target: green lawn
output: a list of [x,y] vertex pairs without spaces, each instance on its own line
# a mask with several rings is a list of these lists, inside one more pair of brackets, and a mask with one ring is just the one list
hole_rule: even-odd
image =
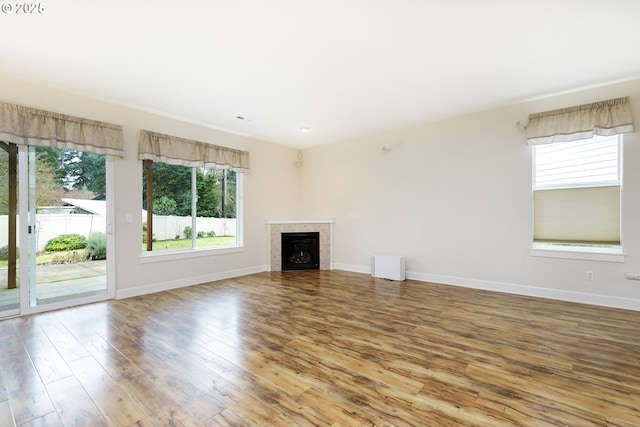
[[[197,241],[198,248],[222,247],[235,245],[236,240],[235,236],[219,236],[214,237],[198,238]],[[153,242],[153,250],[156,251],[167,250],[186,249],[191,247],[191,239],[181,239],[179,240],[173,240],[157,241]],[[54,257],[60,257],[70,253],[70,252],[52,252],[40,254],[36,256],[36,265],[50,264]],[[0,260],[0,268],[7,268],[9,262],[5,260]],[[146,244],[143,244],[142,248],[143,252],[146,251]],[[84,251],[83,249],[75,251],[79,253]]]
[[[236,241],[236,236],[217,236],[215,237],[206,237],[197,239],[197,248],[223,247],[235,245]],[[178,239],[180,240],[175,240],[153,241],[153,251],[167,250],[184,249],[191,248],[192,243],[191,239]],[[146,243],[143,243],[143,251],[146,251]]]
[[[36,265],[42,265],[51,263],[54,257],[62,257],[66,256],[74,251],[60,251],[58,252],[49,252],[37,255],[36,258]],[[8,260],[0,260],[0,268],[8,268]],[[80,249],[75,251],[79,254],[84,253],[84,249]],[[17,265],[20,265],[20,260],[17,260]]]

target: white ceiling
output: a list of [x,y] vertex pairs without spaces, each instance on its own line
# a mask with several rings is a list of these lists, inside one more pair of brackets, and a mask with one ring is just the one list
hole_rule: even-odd
[[[57,0],[44,2],[46,10],[40,14],[15,14],[16,2],[4,2],[15,10],[0,14],[0,74],[245,135],[300,148],[339,141],[518,102],[525,99],[640,76],[640,0],[196,0]],[[310,127],[309,133],[299,132],[300,127]]]

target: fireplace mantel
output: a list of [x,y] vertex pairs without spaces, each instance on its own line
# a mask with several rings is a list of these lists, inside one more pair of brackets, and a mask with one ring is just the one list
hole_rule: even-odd
[[334,219],[276,219],[266,221],[268,242],[267,243],[269,266],[270,271],[282,271],[281,248],[281,234],[292,232],[320,232],[320,270],[331,270],[332,260],[332,239]]
[[335,223],[335,219],[279,219],[275,220],[268,220],[266,223],[270,225],[275,224],[331,224]]

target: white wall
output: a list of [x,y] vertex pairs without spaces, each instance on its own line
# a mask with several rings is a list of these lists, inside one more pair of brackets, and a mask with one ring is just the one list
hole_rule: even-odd
[[[115,191],[113,197],[115,208],[114,228],[115,240],[115,283],[117,296],[126,296],[194,283],[200,283],[217,278],[266,269],[266,219],[295,216],[297,209],[296,197],[299,193],[299,172],[295,165],[297,151],[292,149],[178,120],[109,103],[88,99],[61,91],[37,86],[6,78],[0,78],[0,100],[47,110],[124,125],[125,158],[115,160]],[[250,152],[251,172],[244,177],[244,248],[242,252],[222,255],[170,260],[162,257],[155,262],[147,262],[141,257],[142,239],[142,221],[139,214],[142,204],[142,167],[137,155],[139,129],[144,129],[217,144]],[[126,222],[126,214],[133,214],[133,223]]]
[[[339,268],[364,272],[369,271],[370,255],[388,253],[406,256],[407,276],[424,280],[640,309],[640,282],[625,280],[624,272],[640,272],[640,80],[548,98],[337,144],[306,150],[302,175],[304,192],[301,201],[302,216],[336,218],[334,238],[334,264]],[[532,237],[531,149],[525,145],[524,133],[517,130],[515,121],[524,120],[531,113],[629,95],[638,132],[625,136],[624,153],[622,232],[626,262],[618,263],[532,257],[529,253]],[[586,281],[586,270],[594,271],[595,281]],[[389,152],[382,151],[383,146],[391,148]]]
[[[640,309],[640,282],[624,280],[624,272],[640,272],[640,80],[558,96],[337,144],[304,150],[304,167],[295,168],[296,150],[153,114],[11,80],[0,77],[0,100],[124,125],[126,157],[115,162],[115,276],[118,297],[257,271],[267,267],[266,220],[281,218],[334,218],[334,267],[368,273],[370,254],[387,253],[405,255],[409,278]],[[638,132],[624,138],[623,236],[626,259],[624,263],[597,262],[533,257],[529,255],[532,231],[531,152],[514,124],[531,113],[630,95]],[[145,129],[247,150],[251,155],[251,173],[244,179],[244,251],[225,255],[147,262],[141,257],[141,219],[136,214],[132,223],[125,222],[126,214],[141,212],[141,162],[137,160],[138,129]],[[595,281],[585,280],[586,269],[595,272]],[[383,145],[392,148],[388,154],[382,151]]]

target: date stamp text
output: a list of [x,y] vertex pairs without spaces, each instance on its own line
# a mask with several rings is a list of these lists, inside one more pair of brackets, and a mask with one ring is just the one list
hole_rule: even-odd
[[2,3],[0,6],[0,11],[5,14],[42,14],[46,12],[46,3]]

